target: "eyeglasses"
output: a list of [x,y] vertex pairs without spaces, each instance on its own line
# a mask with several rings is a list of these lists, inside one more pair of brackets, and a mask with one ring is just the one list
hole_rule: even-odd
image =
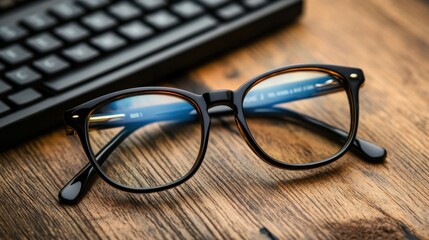
[[368,162],[382,162],[386,156],[386,150],[374,144],[356,137],[358,125],[358,92],[364,81],[362,69],[328,65],[299,65],[280,68],[265,73],[247,82],[235,91],[225,90],[212,91],[198,95],[183,90],[161,87],[142,87],[115,92],[95,99],[70,110],[65,113],[66,135],[78,134],[89,162],[59,193],[60,201],[66,203],[77,203],[86,191],[91,180],[97,174],[112,186],[125,191],[137,193],[146,193],[159,191],[174,187],[186,181],[195,173],[202,163],[207,147],[211,117],[234,115],[237,126],[250,148],[264,161],[274,166],[286,169],[308,169],[323,166],[336,160],[346,153],[349,149]]

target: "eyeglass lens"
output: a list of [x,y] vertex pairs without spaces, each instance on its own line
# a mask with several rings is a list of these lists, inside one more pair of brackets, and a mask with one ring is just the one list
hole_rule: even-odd
[[136,96],[128,96],[103,105],[95,109],[90,115],[88,122],[90,150],[95,155],[113,142],[117,142],[118,144],[100,167],[106,176],[116,183],[133,188],[142,188],[159,187],[177,181],[189,173],[196,161],[200,148],[202,136],[202,125],[194,105],[182,98],[170,95],[156,94],[145,94]]
[[317,162],[330,157],[339,151],[345,143],[344,138],[324,132],[320,126],[326,124],[341,129],[348,134],[350,130],[350,122],[351,116],[348,96],[341,80],[335,76],[320,71],[293,71],[295,72],[277,73],[258,82],[245,94],[243,105],[243,109],[248,127],[257,145],[269,156],[280,162],[292,164],[304,164]]

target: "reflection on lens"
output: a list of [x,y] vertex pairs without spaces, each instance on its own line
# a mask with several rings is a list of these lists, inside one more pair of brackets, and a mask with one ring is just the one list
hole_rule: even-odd
[[93,111],[89,119],[89,137],[91,149],[95,155],[106,150],[112,150],[105,162],[99,164],[102,170],[113,182],[134,188],[142,188],[159,187],[176,181],[185,176],[192,169],[199,152],[202,136],[201,132],[202,126],[200,119],[194,106],[186,100],[174,96],[158,94],[145,94],[147,95],[132,96],[109,102]]
[[270,77],[253,86],[245,95],[243,106],[247,124],[256,143],[267,155],[283,163],[300,164],[312,163],[324,160],[336,154],[345,145],[345,140],[320,126],[326,126],[338,128],[349,134],[350,128],[350,108],[347,94],[341,80],[334,76],[323,72],[313,71],[296,71],[298,72],[280,73]]

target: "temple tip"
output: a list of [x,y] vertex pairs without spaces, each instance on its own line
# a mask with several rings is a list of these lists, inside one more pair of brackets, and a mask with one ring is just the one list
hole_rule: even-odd
[[60,203],[69,204],[74,204],[78,203],[83,195],[85,194],[91,179],[93,178],[94,172],[92,167],[89,163],[74,177],[59,191],[58,198]]
[[70,183],[63,187],[60,191],[58,195],[58,198],[60,203],[69,204],[74,204],[78,203],[80,199],[83,195],[84,193],[81,182],[73,182],[75,183]]
[[367,141],[360,139],[356,139],[355,146],[359,149],[358,153],[363,157],[365,161],[372,163],[380,163],[384,162],[387,156],[387,150],[377,145]]

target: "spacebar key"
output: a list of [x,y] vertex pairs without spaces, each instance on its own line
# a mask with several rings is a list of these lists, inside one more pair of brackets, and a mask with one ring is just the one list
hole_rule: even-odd
[[115,54],[78,69],[72,74],[65,75],[44,83],[46,87],[56,92],[61,91],[78,84],[89,80],[93,78],[109,72],[126,64],[144,57],[154,52],[159,51],[179,41],[192,36],[217,25],[217,20],[209,16],[202,16],[198,18],[160,34],[139,44],[130,47],[118,52]]

